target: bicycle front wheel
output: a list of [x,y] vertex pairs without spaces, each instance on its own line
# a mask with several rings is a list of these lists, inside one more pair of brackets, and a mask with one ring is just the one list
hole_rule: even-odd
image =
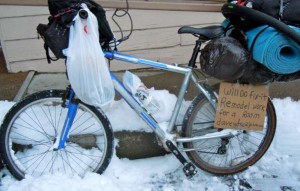
[[59,90],[49,90],[36,93],[29,96],[14,106],[7,114],[1,127],[1,143],[0,145],[3,159],[10,172],[18,179],[23,179],[25,175],[38,176],[45,174],[59,172],[71,175],[76,175],[83,176],[87,171],[102,173],[108,165],[112,156],[113,150],[113,133],[109,122],[105,115],[94,107],[87,105],[83,103],[79,103],[77,113],[69,133],[69,136],[63,149],[55,149],[54,143],[59,139],[69,109],[62,107],[62,98],[65,94],[65,91]]
[[[239,130],[241,132],[232,137],[222,138],[215,138],[185,143],[182,145],[186,148],[187,154],[192,161],[200,168],[208,172],[221,175],[237,173],[252,165],[262,157],[269,147],[275,134],[276,124],[276,114],[270,98],[267,105],[264,129],[261,131]],[[213,128],[216,110],[202,94],[195,98],[187,112],[183,124],[183,137],[192,137],[201,136],[222,131],[222,129]]]

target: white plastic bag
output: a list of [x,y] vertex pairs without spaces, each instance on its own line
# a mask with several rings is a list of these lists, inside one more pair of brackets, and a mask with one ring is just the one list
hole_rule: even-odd
[[113,84],[109,72],[106,61],[99,42],[98,21],[94,14],[90,12],[86,5],[82,3],[83,10],[87,11],[88,15],[87,19],[81,19],[78,13],[74,20],[74,25],[71,26],[70,31],[69,44],[68,48],[64,50],[64,53],[67,57],[67,67],[68,77],[71,85],[79,99],[88,104],[96,106],[102,106],[113,100],[115,95]]
[[153,114],[157,112],[160,108],[160,106],[156,99],[152,96],[149,90],[142,82],[139,77],[132,73],[128,71],[127,70],[123,76],[123,83],[126,89],[132,93],[143,105],[147,111],[151,114]]

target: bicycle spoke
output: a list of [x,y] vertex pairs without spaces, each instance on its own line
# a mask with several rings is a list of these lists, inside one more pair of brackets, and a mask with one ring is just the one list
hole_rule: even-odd
[[[29,137],[24,135],[17,132],[12,132],[12,134],[16,134],[20,136],[21,137],[27,138],[25,139],[11,137],[12,140],[16,140],[20,139],[21,140],[25,140],[34,142],[38,144],[43,143],[42,141],[38,141],[33,139]],[[48,140],[48,143],[52,141]]]
[[[245,151],[248,150],[252,152],[255,152],[257,150],[250,147],[248,147],[246,148],[245,144],[242,144],[242,142],[239,138],[238,135],[236,138],[240,144],[244,149]],[[258,146],[257,147],[258,149]]]
[[[61,150],[59,150],[59,154],[61,158],[62,163],[64,172],[67,173],[66,166],[65,167],[64,156],[63,158]],[[68,155],[66,155],[67,161],[68,159]],[[74,174],[74,171],[71,173]],[[68,163],[67,162],[67,164],[68,164]]]
[[[77,165],[79,167],[84,170],[86,170],[86,168],[82,167],[82,164],[85,164],[89,169],[93,169],[92,167],[87,164],[82,160],[72,153],[66,150],[63,151],[67,154],[68,153],[71,160],[73,160]],[[80,163],[76,162],[79,161],[80,161]],[[80,174],[79,172],[78,174]]]
[[[91,117],[87,119],[83,122],[75,127],[71,129],[71,133],[78,129],[80,127],[85,123],[91,119],[93,117]],[[95,125],[93,124],[91,125],[89,126],[91,126]],[[73,124],[74,126],[74,123]]]
[[[255,136],[254,137],[251,133],[247,133],[246,135],[251,137],[257,140],[261,141],[263,138],[259,138]],[[264,135],[266,134],[261,134]]]
[[87,113],[84,111],[81,112],[83,113],[79,116],[76,116],[78,117],[74,120],[73,125],[77,123],[79,120],[80,119]]
[[46,134],[44,135],[48,135],[41,124],[41,123],[37,116],[32,107],[30,107],[31,110],[35,117],[37,121],[37,122],[26,113],[28,116],[29,117],[39,126],[37,127],[41,127],[39,128]]
[[[26,170],[27,172],[29,168],[30,170],[30,167],[34,165],[40,158],[42,158],[39,162],[38,164],[34,169],[32,173],[33,175],[33,173],[41,163],[46,156],[49,151],[45,152],[44,153],[39,156],[41,157],[39,157],[28,166],[27,166]],[[26,163],[30,161],[32,160],[27,161]]]
[[[84,154],[77,148],[83,148],[81,147],[77,147],[76,145],[76,147],[72,145],[68,145],[68,146],[73,148],[77,151],[79,152],[66,151],[73,154],[76,154],[84,156],[91,159],[92,160],[98,159],[102,157],[88,154]],[[90,156],[92,157],[89,157]],[[93,157],[95,158],[92,158]]]
[[[51,152],[47,149],[46,151],[43,151],[39,153],[36,153],[32,155],[21,157],[16,157],[18,161],[19,161],[23,163],[27,163],[32,160],[39,156],[44,154],[48,152]],[[25,159],[29,159],[23,162],[22,161]]]
[[71,163],[68,155],[64,149],[64,152],[66,156],[67,160],[64,160],[66,159],[62,156],[62,152],[60,150],[60,154],[62,159],[65,172],[66,172],[66,168],[65,167],[64,162],[68,165],[73,174],[75,173],[78,174],[80,173],[77,173],[75,169],[71,166]]
[[[58,132],[60,121],[61,121],[63,108],[61,106],[60,110],[59,117],[57,121],[56,128],[55,127],[56,130],[56,134]],[[57,136],[57,134],[54,135]]]
[[[48,139],[49,139],[49,137],[47,133],[43,131],[40,131],[35,128],[29,128],[34,126],[31,126],[33,125],[28,124],[25,120],[20,117],[21,118],[17,118],[22,121],[28,125],[31,127],[28,127],[23,125],[19,125],[22,127],[35,131],[43,135]],[[20,129],[14,125],[13,126],[12,128],[16,129]],[[18,125],[18,124],[19,123],[15,124]]]
[[54,158],[53,154],[54,152],[52,152],[52,161],[51,166],[49,170],[49,173],[51,170],[52,174],[54,173],[53,169],[55,160],[58,154],[58,152],[55,152],[55,153],[56,155],[54,161],[53,158]]
[[12,129],[17,131],[20,127],[33,131],[38,132],[38,133],[43,135],[44,136],[48,139],[47,133],[46,135],[45,132],[43,132],[34,128],[28,127],[24,125],[16,123],[15,123],[12,128]]
[[[234,138],[238,139],[237,140],[239,144],[238,143],[241,153],[247,153],[246,150],[245,145],[244,147],[244,143],[243,145],[242,142],[239,138],[238,136]],[[243,151],[243,149],[244,149],[244,150]]]
[[54,123],[51,119],[52,119],[52,118],[49,106],[46,107],[48,107],[48,111],[50,116],[50,119],[44,110],[42,106],[40,106],[40,107],[45,115],[49,122],[52,126],[54,130],[56,136],[56,131]]
[[82,156],[91,160],[96,160],[102,157],[98,155],[85,154],[80,152],[76,152],[68,151],[66,152],[76,155],[82,155]]
[[[51,167],[54,162],[56,157],[53,159],[53,153],[55,152],[51,152],[52,154],[51,158],[45,166],[43,170],[42,169],[40,175],[43,175],[45,172],[48,166],[51,165]],[[49,172],[51,172],[51,168],[50,166]],[[55,153],[57,153],[56,151]]]

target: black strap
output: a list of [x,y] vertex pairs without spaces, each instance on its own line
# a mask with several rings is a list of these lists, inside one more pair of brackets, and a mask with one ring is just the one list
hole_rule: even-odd
[[51,62],[51,58],[49,54],[49,48],[47,44],[45,42],[44,44],[44,48],[46,52],[46,56],[48,64],[52,63]]
[[53,15],[54,18],[58,18],[73,11],[75,10],[73,9],[78,10],[80,8],[82,1],[83,0],[80,0],[78,3],[74,4],[71,6],[64,9],[58,10],[58,13],[55,15]]
[[253,52],[254,46],[258,38],[266,29],[270,28],[270,26],[268,26],[266,27],[259,32],[255,37],[252,43],[249,52],[250,50],[251,58],[253,56]]
[[283,18],[283,0],[280,0],[280,5],[279,18],[281,21]]
[[45,42],[44,44],[44,48],[46,52],[46,56],[48,64],[51,64],[51,61],[57,61],[59,58],[54,59],[50,57],[49,52],[49,48],[47,44]]

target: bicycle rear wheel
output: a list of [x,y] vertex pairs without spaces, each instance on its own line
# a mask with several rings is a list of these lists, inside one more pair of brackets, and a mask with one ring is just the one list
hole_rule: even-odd
[[[270,99],[269,98],[266,111],[265,124],[262,131],[241,130],[239,134],[229,138],[216,138],[184,143],[183,145],[187,150],[187,154],[192,161],[200,168],[208,172],[221,175],[237,173],[252,165],[260,159],[268,149],[274,136],[276,127],[276,116],[274,108]],[[223,130],[214,128],[215,109],[202,94],[195,98],[187,112],[183,124],[183,137],[193,137],[221,131]]]
[[18,179],[23,179],[25,175],[38,176],[48,173],[52,173],[59,172],[71,175],[75,174],[82,176],[89,171],[101,173],[105,170],[109,163],[113,152],[113,133],[109,122],[105,115],[94,107],[87,105],[83,103],[79,103],[77,113],[71,128],[65,148],[59,150],[55,149],[54,144],[60,135],[69,109],[62,107],[62,98],[65,94],[65,91],[59,90],[49,90],[36,93],[29,96],[14,106],[7,114],[1,127],[1,142],[0,146],[4,163],[12,174]]

